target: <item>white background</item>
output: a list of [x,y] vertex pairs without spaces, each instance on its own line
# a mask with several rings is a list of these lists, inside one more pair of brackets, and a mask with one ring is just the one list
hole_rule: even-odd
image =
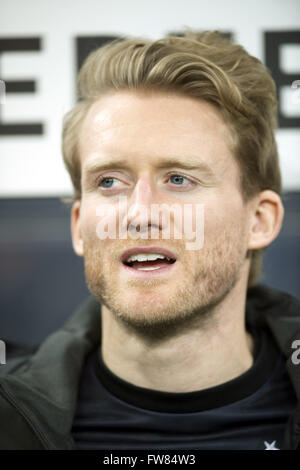
[[[37,93],[10,94],[6,98],[6,103],[1,105],[1,120],[6,123],[13,122],[44,122],[45,135],[39,136],[0,136],[0,197],[57,196],[71,195],[72,190],[70,180],[62,162],[61,147],[62,115],[73,106],[75,94],[76,57],[75,37],[87,35],[137,36],[156,39],[170,32],[180,32],[186,26],[196,29],[217,29],[233,32],[235,42],[240,43],[252,54],[264,61],[264,31],[300,30],[300,0],[253,0],[249,1],[227,0],[146,0],[0,0],[0,37],[41,37],[42,49],[38,52],[6,53],[1,56],[0,71],[2,80],[36,80]],[[276,136],[279,147],[284,190],[300,190],[300,129],[280,129]],[[281,67],[286,72],[300,73],[300,46],[285,46],[281,52]],[[291,91],[288,87],[283,92],[283,108],[287,116],[300,116],[300,104],[291,99]]]

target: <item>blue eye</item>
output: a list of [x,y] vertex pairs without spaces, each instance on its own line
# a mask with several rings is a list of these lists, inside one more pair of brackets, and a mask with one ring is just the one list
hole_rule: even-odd
[[101,180],[99,182],[99,186],[106,188],[110,188],[111,186],[112,185],[107,185],[101,186],[103,182],[107,182],[108,181],[112,182],[115,178],[107,177],[103,177],[105,178],[101,178]]
[[182,183],[182,179],[186,179],[186,178],[180,175],[172,175],[171,174],[170,179],[173,178],[177,180],[173,182],[177,185],[178,185],[179,182],[179,186],[181,181]]

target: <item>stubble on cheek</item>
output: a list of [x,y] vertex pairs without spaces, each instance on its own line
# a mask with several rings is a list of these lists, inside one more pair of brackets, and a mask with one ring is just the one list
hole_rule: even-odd
[[231,229],[230,231],[222,230],[212,236],[211,240],[207,245],[207,249],[203,251],[203,257],[199,265],[199,269],[197,274],[196,283],[199,287],[199,295],[202,299],[203,305],[209,306],[223,298],[230,291],[237,281],[245,258],[244,240],[244,235],[242,231],[239,227],[235,227],[234,232]]
[[106,289],[105,275],[104,270],[103,253],[103,249],[99,243],[99,239],[98,241],[94,240],[96,241],[84,242],[84,263],[85,277],[87,285],[90,291],[95,297],[97,300],[102,301],[102,295]]

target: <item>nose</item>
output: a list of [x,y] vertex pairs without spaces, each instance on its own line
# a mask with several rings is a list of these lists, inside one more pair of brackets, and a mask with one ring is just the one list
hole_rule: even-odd
[[149,228],[154,227],[160,229],[160,224],[159,217],[155,216],[155,211],[151,210],[152,205],[159,203],[157,192],[153,182],[149,176],[145,175],[138,180],[134,189],[128,201],[128,212],[127,217],[129,230],[134,229],[140,232],[147,231]]

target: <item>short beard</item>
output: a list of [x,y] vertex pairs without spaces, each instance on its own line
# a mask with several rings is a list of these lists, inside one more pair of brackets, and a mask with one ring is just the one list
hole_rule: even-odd
[[160,311],[160,316],[154,320],[143,317],[129,317],[125,315],[121,311],[114,309],[106,298],[102,294],[100,302],[113,312],[114,316],[121,325],[126,327],[127,331],[141,338],[145,341],[149,341],[152,344],[168,338],[174,338],[190,331],[199,329],[204,330],[210,325],[215,308],[219,305],[232,289],[235,284],[237,279],[235,279],[229,287],[219,296],[206,305],[192,307],[179,316],[173,317],[168,316],[168,312]]
[[[101,259],[103,259],[103,249],[90,243],[85,245],[85,274],[88,287],[93,296],[112,313],[117,321],[130,332],[152,343],[169,337],[173,337],[195,329],[206,329],[210,325],[217,307],[226,297],[236,284],[240,277],[240,272],[245,260],[242,241],[242,234],[239,234],[240,238],[234,241],[225,233],[218,238],[219,244],[210,247],[194,273],[187,267],[188,276],[183,279],[182,284],[176,288],[176,295],[172,296],[164,309],[159,309],[160,305],[154,303],[152,312],[159,311],[157,315],[148,315],[151,302],[151,297],[147,299],[144,312],[142,303],[139,309],[138,315],[134,315],[134,306],[127,304],[120,299],[120,295],[113,280],[113,273],[109,268],[104,272],[105,261],[101,266]],[[163,280],[145,282],[144,287],[154,287],[166,281]],[[133,279],[128,287],[136,285]],[[190,284],[186,283],[184,279],[191,279]]]

